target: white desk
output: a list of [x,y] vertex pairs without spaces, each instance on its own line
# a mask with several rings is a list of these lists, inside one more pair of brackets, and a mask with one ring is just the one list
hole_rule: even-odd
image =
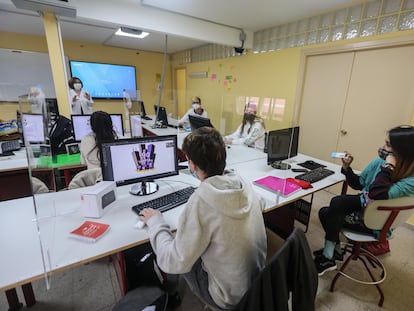
[[[336,173],[322,180],[312,184],[313,188],[307,189],[303,189],[286,197],[281,196],[254,185],[255,191],[261,195],[266,201],[267,211],[282,206],[306,196],[334,185],[342,182],[346,179],[342,173],[341,175],[341,166],[339,165],[313,158],[302,154],[297,154],[299,155],[283,162],[292,164],[292,168],[303,168],[296,164],[309,160],[313,160],[316,162],[326,165],[326,168],[335,172]],[[267,158],[260,158],[247,162],[241,162],[228,165],[228,168],[233,169],[244,179],[251,182],[259,178],[271,175],[283,178],[293,177],[301,173],[295,173],[290,170],[279,170],[267,165]]]
[[[186,173],[156,181],[161,188],[155,194],[143,197],[134,196],[128,193],[130,186],[117,187],[117,204],[96,221],[110,224],[110,231],[100,240],[96,243],[89,243],[69,238],[69,232],[79,226],[85,219],[80,210],[81,203],[80,196],[83,189],[79,189],[36,195],[36,203],[37,207],[41,240],[46,249],[45,258],[47,262],[45,267],[48,272],[55,272],[98,259],[145,242],[148,238],[146,230],[135,229],[134,225],[139,218],[132,212],[131,207],[136,204],[184,187],[189,184],[197,186],[199,181]],[[5,290],[43,277],[44,272],[36,224],[32,197],[6,201],[0,203],[0,233],[2,237],[0,244],[1,253],[0,260],[0,290]],[[164,213],[165,219],[173,228],[177,228],[178,218],[184,205]]]
[[[157,180],[160,190],[154,194],[143,197],[132,196],[128,192],[130,186],[117,187],[117,204],[96,221],[110,224],[110,231],[96,243],[89,243],[69,238],[68,234],[85,220],[80,211],[80,189],[37,195],[36,202],[39,220],[40,235],[45,251],[46,267],[43,266],[42,257],[36,224],[32,197],[0,202],[0,234],[2,238],[0,242],[2,253],[0,257],[0,290],[6,290],[42,278],[45,270],[49,272],[57,272],[119,252],[147,241],[148,237],[146,230],[133,228],[138,218],[130,209],[133,205],[184,187],[190,184],[196,186],[200,183],[186,170],[182,170],[179,175]],[[247,182],[266,175],[273,174],[282,177],[291,177],[297,174],[290,171],[276,170],[267,165],[266,155],[260,151],[243,146],[232,146],[229,151],[228,158],[228,167],[237,171]],[[287,161],[292,164],[311,159],[327,165],[329,169],[335,170],[336,174],[314,184],[314,188],[300,191],[286,198],[280,197],[259,187],[254,186],[255,190],[266,199],[266,212],[343,181],[344,177],[340,172],[340,166],[299,155],[298,157]],[[164,213],[164,217],[174,231],[177,227],[178,219],[184,205]]]

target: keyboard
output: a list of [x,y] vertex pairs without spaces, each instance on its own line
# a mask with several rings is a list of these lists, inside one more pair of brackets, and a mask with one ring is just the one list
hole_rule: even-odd
[[8,141],[4,141],[0,142],[0,155],[13,155],[13,151],[19,150],[21,148],[19,140],[10,140]]
[[316,162],[312,160],[307,160],[307,161],[300,163],[298,163],[298,165],[308,169],[311,170],[313,170],[320,167],[326,167],[326,166]]
[[147,120],[151,120],[153,119],[147,116],[141,116],[141,119]]
[[334,172],[334,171],[321,167],[315,169],[305,173],[295,176],[295,179],[303,180],[312,183],[319,181],[335,173]]
[[179,190],[160,197],[154,199],[149,201],[138,204],[132,207],[132,209],[135,213],[139,215],[141,211],[145,208],[151,208],[161,211],[159,212],[164,212],[183,204],[187,202],[190,196],[192,195],[196,188],[190,186]]

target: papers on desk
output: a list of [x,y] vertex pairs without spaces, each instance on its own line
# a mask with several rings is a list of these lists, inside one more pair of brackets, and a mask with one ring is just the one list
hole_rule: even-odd
[[85,221],[83,224],[74,230],[70,232],[70,237],[74,238],[88,242],[95,242],[99,239],[107,232],[108,232],[110,226],[107,224],[90,221]]
[[280,178],[273,176],[267,176],[253,181],[253,185],[254,184],[267,190],[284,196],[288,196],[302,189],[300,186],[285,179]]

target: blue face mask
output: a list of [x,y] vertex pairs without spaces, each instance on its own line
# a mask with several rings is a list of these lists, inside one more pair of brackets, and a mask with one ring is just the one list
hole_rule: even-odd
[[190,167],[189,170],[192,176],[197,179],[199,180],[199,178],[194,171],[190,170],[192,169]]

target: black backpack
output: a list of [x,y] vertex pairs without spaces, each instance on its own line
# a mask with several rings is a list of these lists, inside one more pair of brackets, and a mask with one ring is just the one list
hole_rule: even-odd
[[71,120],[63,116],[59,115],[54,123],[51,128],[49,133],[49,137],[52,155],[62,154],[66,154],[66,144],[70,143],[74,143],[75,141],[74,133]]

